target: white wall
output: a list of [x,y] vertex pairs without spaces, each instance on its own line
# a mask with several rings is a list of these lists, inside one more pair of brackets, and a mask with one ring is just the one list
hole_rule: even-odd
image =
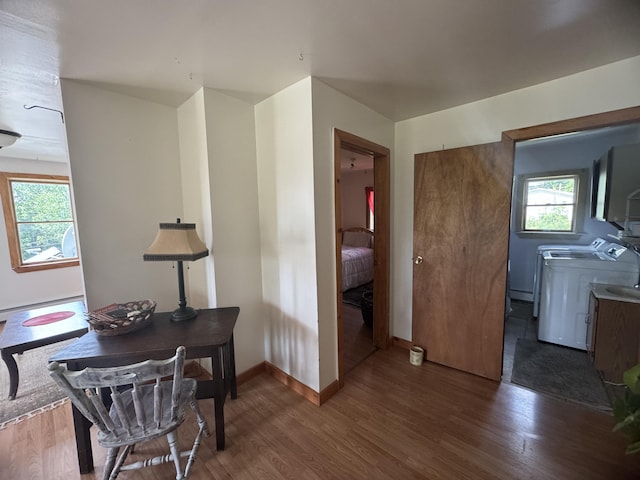
[[240,306],[240,312],[234,332],[234,340],[236,351],[236,367],[239,373],[265,361],[265,310],[262,298],[262,280],[256,144],[254,106],[215,91],[204,88],[209,175],[207,180],[210,187],[210,219],[212,226],[212,240],[211,247],[215,265],[215,295],[217,307]]
[[319,392],[337,379],[337,330],[333,130],[338,128],[393,149],[393,122],[315,79],[306,78],[256,105],[256,135],[262,252],[263,291],[266,304],[268,323],[265,344],[267,360],[309,387]]
[[[213,90],[202,88],[178,108],[184,213],[189,222],[196,222],[201,237],[210,250],[208,258],[189,264],[189,303],[201,307],[217,307],[240,306],[240,313],[234,332],[237,371],[242,372],[264,361],[264,312],[262,300],[256,154],[255,145],[254,110],[253,106]],[[210,370],[210,361],[204,359],[204,367]]]
[[640,105],[640,56],[520,90],[454,108],[396,123],[396,160],[393,173],[393,253],[392,308],[393,314],[392,335],[411,340],[412,251],[413,207],[413,163],[415,154],[442,149],[499,141],[503,131],[628,107]]
[[[1,311],[76,297],[83,295],[82,273],[80,266],[23,273],[16,273],[11,267],[6,228],[4,220],[0,220],[0,286],[0,321],[6,320],[6,316],[10,314]],[[18,159],[3,157],[0,160],[0,171],[6,172],[59,175],[68,176],[70,171],[67,163]]]
[[258,189],[261,241],[263,298],[265,303],[265,357],[267,361],[314,390],[319,391],[318,312],[314,209],[313,135],[312,124],[311,78],[306,78],[256,105],[255,112]]
[[[254,275],[261,269],[264,307],[264,358],[317,392],[337,378],[336,310],[333,166],[333,128],[341,129],[395,150],[392,156],[391,335],[411,339],[413,156],[422,152],[499,140],[502,131],[640,104],[640,57],[635,58],[536,86],[395,124],[387,119],[315,79],[306,78],[255,106],[257,208],[252,212],[251,128],[244,105],[205,90],[191,107],[190,128],[201,129],[204,117],[207,141],[203,146],[202,130],[198,130],[192,153],[183,143],[187,140],[182,125],[178,142],[178,115],[175,109],[67,80],[61,81],[85,282],[90,309],[117,300],[151,297],[157,299],[161,310],[174,309],[177,302],[177,280],[169,262],[142,262],[142,254],[153,239],[159,222],[184,216],[186,211],[203,219],[201,234],[212,242],[214,270],[229,271],[239,249],[230,249],[230,236],[217,237],[218,223],[229,229],[235,216],[248,215],[239,228],[247,235],[257,237],[253,214],[259,211],[261,265],[258,269],[249,258],[245,264]],[[216,273],[212,291],[194,291],[194,298],[235,303],[233,287],[219,284],[224,276]],[[210,191],[184,192],[184,211],[182,184],[188,185],[205,170],[206,156]],[[243,349],[256,346],[249,338],[252,331],[260,343],[263,335],[254,333],[259,324],[242,316]],[[261,317],[261,304],[252,298],[242,310]],[[230,205],[229,194],[247,194],[239,211]],[[225,130],[224,116],[230,112],[237,131]],[[260,348],[240,361],[248,365],[261,355]],[[210,199],[211,226],[205,223],[207,194]],[[180,154],[194,158],[186,165],[180,166]],[[238,157],[234,156],[232,143],[243,144]],[[211,272],[203,261],[204,277],[210,281]],[[224,157],[233,158],[237,165],[227,166]],[[217,255],[218,247],[231,256]],[[240,282],[240,276],[233,276],[232,283]]]
[[[214,258],[212,252],[213,232],[211,212],[211,193],[209,181],[209,154],[207,144],[207,129],[204,96],[204,89],[201,89],[177,109],[180,146],[181,183],[183,203],[183,223],[195,223],[198,234],[209,249],[210,255],[195,262],[185,263],[185,286],[188,305],[197,308],[207,308],[216,306],[215,289],[215,275]],[[172,222],[176,219],[166,219],[167,222]]]
[[82,263],[88,308],[93,309],[118,301],[151,298],[158,302],[158,312],[177,309],[177,275],[170,262],[143,262],[142,255],[155,237],[160,222],[182,217],[182,201],[176,109],[64,79],[61,83],[78,226],[77,238],[80,244]]
[[348,132],[390,149],[392,165],[394,141],[393,122],[314,78],[312,82],[313,116],[313,164],[315,233],[315,260],[317,267],[317,288],[318,322],[320,357],[320,389],[325,388],[337,379],[337,333],[335,215],[334,164],[334,145],[333,132],[335,128]]
[[373,187],[373,170],[365,170],[353,171],[345,170],[342,171],[340,180],[342,200],[342,225],[344,228],[355,227],[366,227],[366,214],[367,206],[365,192],[365,187]]

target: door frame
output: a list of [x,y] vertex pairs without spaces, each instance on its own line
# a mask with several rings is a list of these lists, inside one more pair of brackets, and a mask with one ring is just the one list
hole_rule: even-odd
[[[516,142],[556,135],[602,128],[640,122],[640,106],[635,106],[611,111],[547,123],[523,128],[504,131],[502,133],[502,141],[507,150],[507,155],[511,155],[511,164],[515,166],[515,146]],[[503,358],[504,356],[504,337],[503,339]],[[507,261],[509,257],[509,252],[507,249]]]
[[502,131],[502,140],[508,149],[513,161],[515,154],[515,142],[550,136],[611,126],[621,125],[640,121],[640,106],[636,106],[607,112],[579,117],[532,126],[518,129]]
[[389,296],[390,220],[390,149],[347,132],[334,128],[334,180],[335,212],[336,270],[337,330],[338,354],[338,379],[340,388],[344,385],[344,370],[343,359],[344,355],[341,254],[342,230],[341,157],[341,150],[344,149],[372,156],[374,160],[374,214],[375,218],[374,253],[374,296],[373,307],[374,311],[373,344],[378,348],[387,349],[390,343],[389,332]]

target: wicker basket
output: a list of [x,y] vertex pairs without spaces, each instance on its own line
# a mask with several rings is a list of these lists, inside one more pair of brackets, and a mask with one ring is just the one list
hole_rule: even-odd
[[147,300],[132,301],[122,304],[115,303],[87,313],[87,321],[98,336],[113,336],[127,334],[138,330],[150,324],[156,305],[155,301],[147,299]]

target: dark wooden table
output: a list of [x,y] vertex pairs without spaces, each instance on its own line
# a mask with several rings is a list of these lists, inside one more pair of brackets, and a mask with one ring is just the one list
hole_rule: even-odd
[[[19,382],[19,371],[13,355],[23,353],[28,350],[48,345],[76,337],[80,337],[88,331],[88,324],[85,319],[85,307],[83,301],[78,301],[17,312],[9,317],[0,336],[0,354],[6,365],[9,372],[10,387],[9,392],[9,399],[13,400],[16,396]],[[23,326],[24,322],[33,318],[65,311],[74,313],[71,317],[43,325],[29,326]]]
[[[233,331],[239,312],[239,307],[201,309],[195,319],[179,322],[170,322],[171,312],[155,313],[151,324],[138,331],[119,336],[98,336],[94,331],[90,331],[72,344],[53,355],[48,361],[66,363],[69,370],[80,370],[86,367],[106,367],[130,364],[150,359],[164,359],[173,355],[178,345],[186,346],[186,359],[211,357],[213,379],[209,381],[198,381],[197,398],[213,398],[217,449],[222,451],[225,445],[224,424],[224,403],[228,392],[233,400],[237,397],[234,344],[233,339]],[[80,474],[88,473],[93,470],[93,456],[91,446],[90,431],[91,424],[74,406],[73,415]]]

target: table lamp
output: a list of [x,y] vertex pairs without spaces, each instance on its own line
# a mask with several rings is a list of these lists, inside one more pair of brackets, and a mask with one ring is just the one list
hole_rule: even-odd
[[206,246],[198,237],[194,223],[180,223],[179,217],[176,223],[160,223],[158,232],[155,239],[143,255],[143,261],[177,261],[179,294],[179,308],[172,313],[171,320],[177,322],[191,319],[197,317],[197,310],[187,306],[184,286],[183,261],[193,261],[207,256],[209,252]]

